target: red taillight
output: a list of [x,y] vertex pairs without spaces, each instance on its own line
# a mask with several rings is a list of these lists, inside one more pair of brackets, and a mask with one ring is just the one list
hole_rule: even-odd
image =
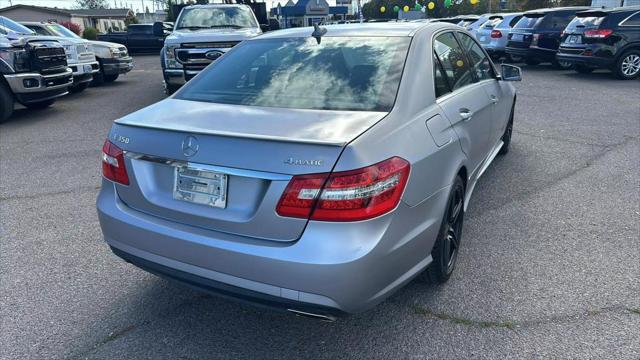
[[125,167],[124,154],[121,149],[107,140],[106,140],[103,146],[102,153],[102,168],[103,176],[108,179],[125,185],[129,185],[129,178]]
[[498,30],[492,30],[490,37],[493,38],[501,38],[502,36],[502,32]]
[[583,35],[587,38],[606,38],[612,34],[614,30],[610,29],[589,29],[591,30],[586,30]]
[[398,157],[394,157],[365,168],[342,172],[294,176],[289,183],[282,196],[276,210],[280,216],[306,218],[322,221],[356,221],[370,219],[384,214],[394,209],[399,202],[407,182],[411,165],[405,160]]

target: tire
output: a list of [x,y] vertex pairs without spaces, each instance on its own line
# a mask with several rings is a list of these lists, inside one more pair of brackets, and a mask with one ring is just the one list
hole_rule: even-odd
[[573,64],[569,62],[564,61],[554,60],[552,63],[553,68],[557,70],[568,70],[573,68]]
[[579,73],[584,74],[588,74],[592,73],[595,69],[595,68],[577,64],[577,65],[574,66],[574,70]]
[[513,129],[514,112],[515,108],[515,101],[512,107],[510,117],[506,129],[505,127],[505,131],[502,136],[501,139],[503,141],[503,145],[500,150],[499,149],[498,155],[504,155],[508,153],[509,152],[512,135]]
[[637,78],[640,74],[640,49],[632,49],[625,52],[619,57],[614,66],[613,71],[616,78],[624,80],[629,80]]
[[105,81],[103,71],[102,73],[102,69],[93,75],[93,79],[91,83],[92,86],[99,86],[103,85]]
[[54,103],[56,99],[51,99],[47,100],[22,104],[26,107],[30,109],[42,109],[46,108],[50,106]]
[[91,82],[85,82],[69,87],[69,92],[74,93],[79,93],[87,89],[90,83]]
[[106,75],[107,74],[103,75],[104,81],[105,82],[113,82],[118,79],[119,75],[120,74],[116,74]]
[[165,94],[167,95],[171,95],[177,91],[180,87],[181,86],[172,85],[165,82]]
[[530,66],[535,66],[540,64],[540,61],[536,59],[526,58],[525,61],[526,64]]
[[5,84],[0,83],[0,124],[6,121],[10,118],[13,113],[14,109],[14,102],[15,104],[13,93],[9,90]]
[[464,198],[465,190],[463,182],[460,176],[457,176],[453,184],[449,197],[438,236],[431,252],[433,261],[420,276],[421,279],[432,283],[439,284],[445,283],[449,279],[455,268],[458,256],[464,216]]

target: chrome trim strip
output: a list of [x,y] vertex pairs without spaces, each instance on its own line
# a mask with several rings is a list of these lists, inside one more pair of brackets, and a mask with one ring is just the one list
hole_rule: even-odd
[[639,11],[630,15],[621,21],[618,25],[619,26],[630,27],[634,27],[638,25],[624,25],[624,23],[632,17],[638,14],[640,14],[640,11]]
[[274,181],[289,181],[292,177],[291,175],[243,169],[206,164],[196,163],[180,160],[171,159],[128,151],[123,151],[126,157],[131,159],[152,162],[177,167],[188,167],[192,169],[217,172],[229,175],[242,177],[255,178]]

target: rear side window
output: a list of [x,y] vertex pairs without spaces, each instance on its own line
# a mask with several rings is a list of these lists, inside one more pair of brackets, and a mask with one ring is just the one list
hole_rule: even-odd
[[640,26],[640,12],[632,16],[622,23],[622,25],[627,26]]
[[433,57],[434,67],[434,79],[436,95],[436,98],[440,97],[446,94],[451,92],[445,72],[437,56],[434,53]]
[[510,19],[508,18],[501,21],[495,28],[498,29],[509,29],[515,26],[515,24],[523,17],[521,16],[516,16]]
[[547,30],[556,30],[560,31],[564,30],[570,21],[575,17],[575,13],[571,12],[572,13],[564,12],[552,12],[547,14],[539,24],[539,28],[540,27]]
[[434,50],[442,66],[452,90],[458,89],[475,81],[463,50],[458,43],[452,33],[445,33],[436,37],[434,41]]
[[38,26],[28,26],[31,30],[35,31],[38,35],[49,36],[50,34],[45,29]]
[[153,28],[150,26],[129,26],[128,28],[128,32],[138,34],[153,34]]
[[518,21],[514,27],[514,28],[519,29],[531,29],[535,27],[542,19],[542,16],[535,16],[527,15],[529,16],[524,16]]
[[457,33],[456,35],[460,41],[464,50],[465,50],[471,63],[470,66],[475,73],[478,80],[494,79],[494,72],[490,61],[481,48],[471,37],[463,33]]

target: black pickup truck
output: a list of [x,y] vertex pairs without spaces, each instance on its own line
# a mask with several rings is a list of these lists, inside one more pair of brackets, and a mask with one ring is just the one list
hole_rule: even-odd
[[125,45],[128,49],[130,53],[137,52],[159,52],[163,47],[165,38],[169,32],[164,23],[160,22],[157,22],[152,24],[132,24],[128,26],[126,32],[114,32],[98,35],[97,39],[102,41],[113,42]]

